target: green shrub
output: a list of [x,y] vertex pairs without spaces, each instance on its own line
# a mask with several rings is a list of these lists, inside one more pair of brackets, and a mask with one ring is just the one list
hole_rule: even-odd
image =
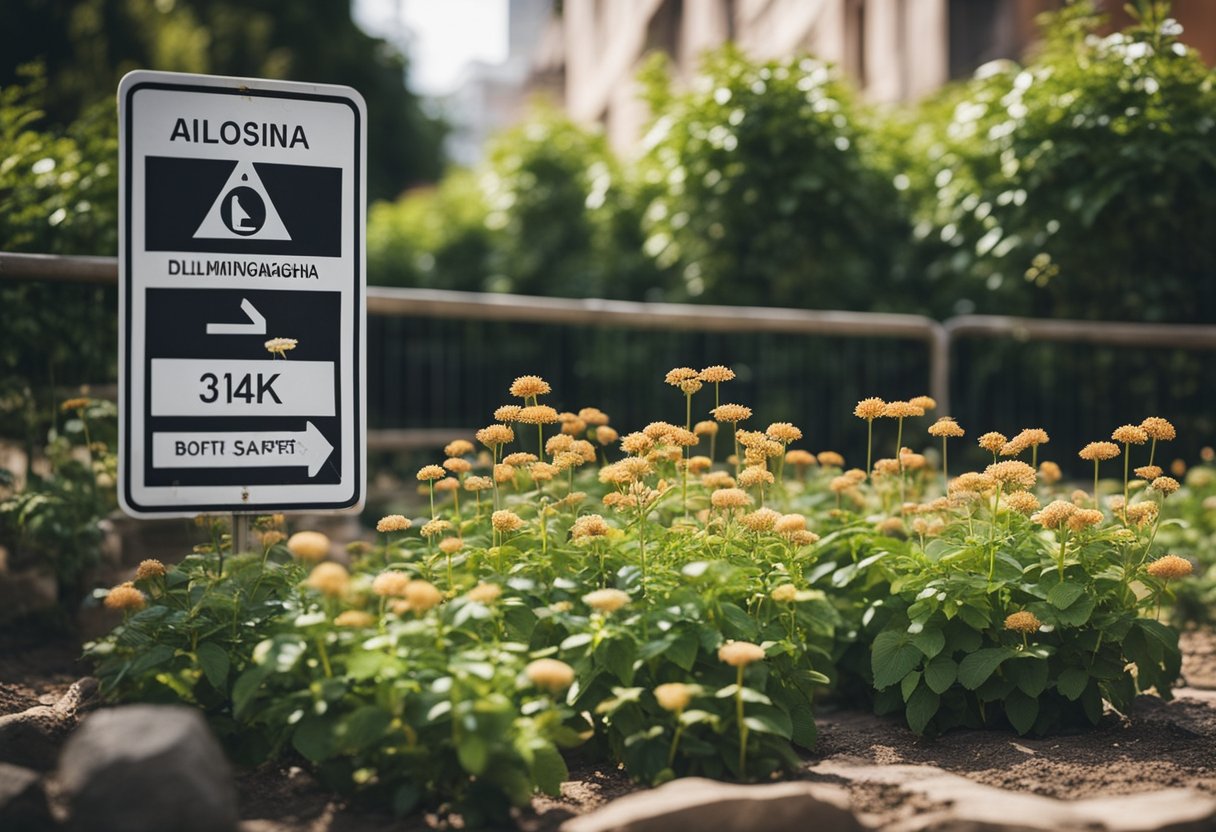
[[1024,67],[1004,60],[983,66],[970,81],[944,91],[915,112],[918,125],[903,125],[894,138],[907,139],[902,162],[918,200],[916,235],[938,314],[972,311],[1099,319],[1212,322],[1216,303],[1216,254],[1207,241],[1216,236],[1216,158],[1209,152],[1216,123],[1216,95],[1212,73],[1197,52],[1178,41],[1179,26],[1167,18],[1168,2],[1143,2],[1140,22],[1123,32],[1101,37],[1096,33],[1101,20],[1090,3],[1077,3],[1044,20],[1042,51]]
[[660,59],[651,64],[644,75],[647,101],[657,118],[646,139],[642,177],[655,191],[645,209],[646,250],[670,276],[668,299],[730,304],[883,310],[899,307],[909,299],[899,262],[909,232],[891,173],[884,169],[865,116],[853,101],[853,93],[837,69],[808,57],[755,63],[731,47],[707,55],[702,72],[687,92],[675,92]]

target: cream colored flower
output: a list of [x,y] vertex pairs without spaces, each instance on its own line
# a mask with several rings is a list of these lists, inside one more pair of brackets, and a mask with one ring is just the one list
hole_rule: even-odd
[[378,520],[376,528],[378,532],[385,533],[408,530],[412,525],[411,521],[402,515],[395,514],[384,516]]
[[551,387],[543,378],[533,375],[525,375],[515,379],[509,389],[510,394],[516,397],[525,399],[536,396],[547,394],[551,392]]
[[458,457],[473,453],[475,449],[474,445],[466,439],[457,439],[447,444],[444,448],[445,456],[451,458]]
[[895,401],[887,403],[883,409],[882,416],[889,418],[901,418],[918,417],[924,415],[924,408],[907,401]]
[[886,407],[886,403],[880,398],[872,397],[859,401],[854,410],[854,415],[859,418],[868,421],[872,421],[882,416]]
[[936,437],[961,437],[965,435],[964,429],[951,417],[941,417],[932,425],[928,429],[929,434]]
[[769,425],[766,431],[767,436],[771,439],[786,445],[794,441],[801,439],[803,435],[801,430],[792,424],[787,422],[777,422]]
[[451,556],[456,554],[462,550],[464,544],[462,539],[458,537],[445,537],[439,541],[438,547],[442,554]]
[[141,581],[164,577],[166,573],[166,568],[162,562],[156,559],[148,559],[141,561],[134,576],[135,581]]
[[669,712],[680,713],[688,706],[692,698],[692,688],[688,685],[681,683],[666,683],[656,687],[653,692],[656,700],[661,708]]
[[493,413],[493,417],[496,422],[505,423],[503,424],[517,422],[519,414],[523,406],[511,404],[498,407]]
[[298,347],[298,339],[280,337],[268,339],[264,344],[265,349],[272,354],[285,358],[285,353]]
[[303,561],[314,562],[319,561],[328,556],[330,549],[330,540],[326,535],[313,531],[302,531],[291,535],[287,542],[287,548],[295,558]]
[[1176,438],[1176,432],[1174,426],[1166,419],[1159,417],[1149,417],[1142,421],[1140,427],[1145,431],[1148,438],[1161,441],[1168,441]]
[[1036,472],[1033,467],[1023,462],[1015,460],[1007,460],[987,466],[984,473],[1007,489],[1012,490],[1027,490],[1034,487],[1036,480]]
[[1119,443],[1130,444],[1142,444],[1148,441],[1148,435],[1146,430],[1142,427],[1130,425],[1123,425],[1112,432],[1112,439]]
[[[822,451],[817,456],[818,463],[824,467],[839,468],[843,468],[845,461],[842,455],[834,451]],[[865,474],[862,472],[861,480],[865,480]]]
[[1060,500],[1056,500],[1044,507],[1030,518],[1047,529],[1057,529],[1066,524],[1068,520],[1078,509],[1073,503]]
[[603,517],[597,514],[589,514],[577,518],[570,528],[571,539],[577,541],[605,536],[609,534],[610,528]]
[[514,431],[509,427],[502,424],[493,424],[477,431],[476,436],[477,440],[487,447],[493,448],[508,444],[514,440]]
[[502,588],[496,584],[490,583],[481,583],[466,593],[466,597],[468,600],[488,605],[494,602],[502,595]]
[[1151,488],[1166,496],[1171,495],[1180,489],[1180,483],[1175,479],[1168,476],[1159,476],[1152,481]]
[[712,365],[701,370],[699,376],[702,381],[710,383],[719,383],[733,380],[736,376],[733,370],[721,365]]
[[1099,461],[1108,460],[1117,456],[1121,453],[1118,446],[1110,442],[1090,442],[1082,450],[1077,453],[1079,457],[1088,461]]
[[349,628],[368,628],[376,625],[376,618],[367,612],[359,610],[346,610],[339,614],[334,620],[335,626]]
[[405,596],[412,611],[425,612],[442,603],[443,595],[439,589],[429,582],[424,580],[410,580],[405,589]]
[[525,675],[533,685],[552,694],[557,694],[569,687],[574,682],[575,674],[573,668],[561,661],[549,658],[542,658],[529,663],[525,669]]
[[606,588],[593,591],[583,596],[582,600],[590,607],[600,612],[611,613],[616,611],[628,604],[631,600],[630,596],[622,590],[611,588]]
[[797,592],[797,588],[792,584],[783,584],[774,588],[771,592],[771,596],[774,601],[781,603],[789,603],[796,600]]
[[410,576],[402,572],[392,570],[379,573],[372,582],[372,590],[374,594],[383,597],[404,597],[406,588],[410,581]]
[[440,519],[433,519],[424,524],[420,529],[420,533],[423,537],[430,538],[438,535],[452,528],[452,524],[449,521]]
[[525,424],[535,424],[542,425],[555,423],[559,421],[558,414],[554,408],[546,405],[536,405],[525,407],[521,409],[517,417],[517,422]]
[[745,406],[737,404],[722,404],[710,411],[716,421],[720,422],[737,423],[751,418],[752,414],[751,409]]
[[1004,626],[1007,630],[1029,634],[1037,632],[1040,628],[1042,624],[1032,612],[1022,610],[1011,614],[1005,619]]
[[733,667],[743,667],[765,658],[765,652],[763,648],[753,643],[742,641],[727,641],[718,649],[718,656],[719,660]]
[[711,497],[711,503],[714,508],[721,509],[727,509],[740,508],[751,504],[752,498],[745,492],[737,488],[723,488],[712,492]]
[[1167,555],[1148,564],[1146,570],[1149,575],[1166,580],[1177,579],[1191,575],[1193,571],[1193,565],[1189,560],[1173,555]]
[[446,471],[441,465],[425,465],[417,471],[416,478],[420,481],[432,481],[440,479],[446,476]]
[[147,606],[147,600],[144,594],[128,582],[112,588],[105,597],[104,604],[107,609],[126,612],[142,610]]
[[493,513],[491,519],[491,523],[494,529],[500,533],[513,532],[518,530],[523,527],[524,521],[518,515],[511,511],[507,510],[500,510]]
[[985,450],[995,453],[999,452],[1006,444],[1008,440],[1004,435],[998,432],[989,432],[980,436],[978,440],[978,445]]
[[330,597],[339,597],[344,595],[349,585],[349,574],[346,568],[340,564],[332,562],[323,562],[314,567],[306,582],[308,586]]

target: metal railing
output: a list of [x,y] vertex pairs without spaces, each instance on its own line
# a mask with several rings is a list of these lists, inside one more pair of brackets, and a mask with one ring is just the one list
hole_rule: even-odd
[[[367,290],[367,314],[387,318],[418,318],[559,325],[574,327],[622,327],[627,329],[713,333],[765,333],[831,337],[905,340],[923,343],[927,351],[928,376],[925,386],[939,403],[938,413],[950,413],[952,367],[958,342],[967,339],[1005,339],[1030,342],[1074,342],[1103,346],[1144,347],[1216,351],[1216,326],[1035,319],[968,314],[941,322],[919,315],[635,302],[597,299],[569,299],[371,286]],[[117,258],[0,253],[0,278],[102,284],[117,283]],[[369,448],[382,451],[429,448],[470,431],[465,427],[379,430],[369,432]]]

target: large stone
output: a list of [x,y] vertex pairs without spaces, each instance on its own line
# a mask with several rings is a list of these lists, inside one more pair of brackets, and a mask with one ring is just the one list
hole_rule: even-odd
[[908,796],[916,795],[947,808],[918,815],[886,827],[891,832],[919,832],[930,829],[936,832],[1210,832],[1216,828],[1216,798],[1190,789],[1168,789],[1134,795],[1108,796],[1070,801],[1011,791],[982,784],[933,766],[911,765],[857,765],[827,760],[811,768],[811,773],[855,784],[876,784],[894,786]]
[[63,749],[57,780],[69,812],[68,828],[82,832],[167,832],[230,832],[238,827],[236,793],[228,763],[198,711],[180,706],[137,705],[99,710],[85,720]]
[[45,771],[54,768],[61,746],[74,724],[52,706],[36,706],[23,712],[0,716],[0,762]]
[[654,789],[626,795],[587,815],[570,819],[561,826],[561,832],[671,832],[675,830],[713,830],[717,832],[786,832],[859,832],[864,828],[850,811],[848,793],[833,785],[802,782],[790,782],[750,786],[730,784],[701,778],[682,778]]
[[95,707],[98,693],[98,680],[92,677],[85,677],[72,684],[68,691],[52,705],[40,705],[19,713],[0,716],[0,762],[46,771],[55,767],[61,747],[75,725],[78,714]]
[[0,762],[0,828],[6,832],[21,832],[54,828],[54,822],[50,813],[40,774],[33,770]]

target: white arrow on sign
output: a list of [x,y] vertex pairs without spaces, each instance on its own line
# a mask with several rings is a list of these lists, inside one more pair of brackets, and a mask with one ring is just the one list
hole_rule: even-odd
[[154,433],[153,438],[153,468],[276,467],[308,466],[308,477],[315,477],[332,452],[334,448],[310,420],[303,431]]
[[241,308],[249,319],[250,323],[207,323],[206,330],[207,335],[265,335],[267,330],[265,317],[246,299],[242,299]]

